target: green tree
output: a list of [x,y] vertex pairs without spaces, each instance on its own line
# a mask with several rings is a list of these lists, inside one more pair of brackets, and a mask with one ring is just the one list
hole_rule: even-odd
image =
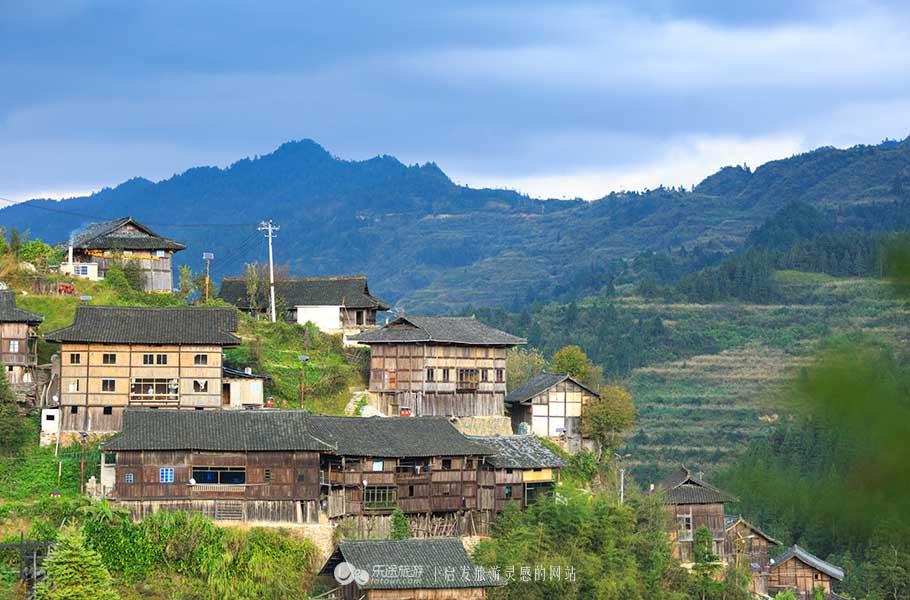
[[568,374],[583,384],[594,387],[602,384],[604,380],[603,369],[596,366],[580,347],[576,345],[569,345],[558,350],[551,359],[551,372],[558,374]]
[[18,254],[19,260],[33,264],[39,270],[46,270],[47,266],[58,257],[58,252],[51,246],[37,239],[22,243]]
[[507,381],[510,390],[519,388],[534,377],[546,370],[546,361],[544,357],[537,349],[516,347],[510,350],[507,354],[506,363]]
[[20,414],[16,397],[6,377],[6,369],[1,369],[0,374],[0,452],[9,454],[15,452],[26,441],[29,434],[23,418]]
[[600,393],[600,397],[585,404],[583,408],[581,423],[583,435],[595,441],[598,446],[599,458],[603,459],[606,452],[618,446],[623,436],[634,424],[637,414],[631,395],[625,388],[613,385],[602,386]]
[[694,560],[693,571],[695,575],[698,592],[702,600],[712,597],[718,590],[720,586],[716,580],[716,576],[720,566],[718,557],[713,553],[713,535],[710,529],[704,526],[700,526],[695,530],[693,538],[693,556]]
[[123,260],[122,265],[123,271],[127,282],[130,288],[135,291],[143,291],[145,279],[145,276],[138,262],[134,260]]
[[18,258],[19,251],[22,245],[28,236],[27,232],[21,234],[14,226],[9,233],[9,250]]
[[407,518],[400,508],[396,507],[392,514],[390,519],[391,523],[390,530],[390,539],[395,540],[401,540],[410,538],[410,531],[408,525]]
[[[204,303],[206,296],[206,277],[204,273],[202,273],[195,276],[193,280],[194,286],[199,295],[196,301],[198,303]],[[208,297],[209,301],[213,300],[216,296],[216,291],[213,279],[210,277],[208,280]]]
[[35,596],[36,600],[118,600],[119,596],[113,588],[111,576],[103,564],[101,557],[96,551],[86,546],[84,538],[80,530],[74,526],[69,526],[61,530],[55,545],[44,564],[46,572],[46,579],[36,587]]
[[258,300],[258,295],[260,279],[260,273],[256,263],[249,263],[245,265],[244,275],[246,286],[246,293],[251,315],[256,315],[258,312],[259,301]]
[[788,590],[778,593],[774,598],[774,600],[799,600],[793,593],[793,592]]
[[188,265],[181,265],[178,272],[178,296],[184,300],[188,300],[195,288],[194,286],[192,268]]

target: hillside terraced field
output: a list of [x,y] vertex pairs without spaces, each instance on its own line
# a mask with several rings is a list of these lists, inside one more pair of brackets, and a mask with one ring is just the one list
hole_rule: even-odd
[[788,380],[806,363],[820,340],[832,335],[863,332],[883,340],[902,352],[910,342],[910,309],[892,298],[885,283],[871,279],[837,279],[811,274],[787,272],[777,274],[778,283],[787,290],[788,305],[695,305],[644,303],[629,298],[627,304],[643,314],[659,315],[668,329],[705,332],[717,341],[718,351],[635,369],[628,382],[640,412],[637,429],[626,444],[625,452],[639,482],[646,484],[681,462],[710,474],[729,463],[755,437],[765,434],[770,424],[788,415],[781,393]]

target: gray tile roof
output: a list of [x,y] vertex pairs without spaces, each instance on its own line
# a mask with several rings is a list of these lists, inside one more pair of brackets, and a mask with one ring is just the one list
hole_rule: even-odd
[[[351,275],[349,276],[317,277],[308,278],[294,277],[282,279],[276,282],[276,294],[285,300],[289,306],[336,305],[354,309],[365,309],[388,310],[389,306],[369,292],[366,275]],[[243,309],[249,309],[246,281],[244,277],[225,277],[222,281],[219,297],[230,303]]]
[[509,392],[504,400],[508,404],[527,402],[535,396],[564,381],[568,380],[591,393],[595,396],[600,396],[595,391],[577,381],[569,375],[562,375],[546,373],[542,373],[530,379],[526,384]]
[[369,576],[369,580],[359,587],[364,589],[434,589],[486,587],[500,585],[499,579],[490,571],[478,568],[469,558],[459,538],[424,538],[426,539],[342,541],[321,570],[324,575],[332,574],[336,565],[344,561],[363,571]]
[[664,501],[668,504],[710,504],[736,501],[735,497],[711,485],[699,478],[692,475],[685,466],[681,466],[679,470],[664,479],[659,485],[664,494]]
[[4,289],[0,291],[0,322],[15,323],[26,323],[36,325],[43,321],[43,317],[31,312],[17,307],[15,301],[16,293],[12,290]]
[[336,454],[351,456],[397,457],[424,457],[446,455],[489,455],[492,450],[462,434],[446,417],[369,417],[344,417],[314,416],[310,418],[310,430],[322,440],[336,448]]
[[124,413],[123,430],[107,447],[112,450],[178,450],[267,451],[312,450],[341,455],[397,458],[430,456],[489,455],[493,450],[461,434],[445,417],[401,418],[324,417],[308,415],[302,411],[259,410],[255,411],[194,411],[139,409],[127,409]]
[[[185,249],[185,245],[170,239],[163,237],[131,217],[124,217],[119,219],[91,224],[81,230],[74,235],[72,241],[74,248],[84,249],[143,250],[168,250],[177,251]],[[120,229],[127,224],[131,224],[140,231],[125,231]]]
[[739,515],[725,515],[724,519],[725,525],[725,530],[728,530],[738,523],[742,522],[745,526],[765,539],[772,544],[781,545],[781,542],[767,534]]
[[772,570],[783,564],[790,559],[795,558],[825,574],[839,581],[844,578],[844,571],[840,568],[819,558],[797,545],[794,545],[783,554],[774,560],[771,568]]
[[536,435],[531,434],[527,435],[489,436],[471,436],[471,439],[491,448],[495,453],[486,460],[497,468],[527,469],[542,468],[557,468],[565,466],[564,461],[556,454],[544,445]]
[[168,307],[164,308],[99,306],[81,305],[77,308],[74,323],[70,326],[50,333],[45,337],[51,342],[108,343],[164,345],[183,344],[206,344],[226,346],[237,346],[241,340],[230,332],[237,331],[237,312],[231,308]]
[[269,410],[247,411],[215,410],[207,411],[130,408],[124,411],[123,426],[120,433],[103,445],[106,450],[190,450],[217,451],[331,451],[331,447],[318,439],[311,434],[306,416],[302,411],[275,411]]
[[404,316],[398,318],[379,329],[365,332],[350,338],[365,343],[440,343],[497,346],[512,346],[525,344],[526,340],[491,327],[472,317],[444,317]]

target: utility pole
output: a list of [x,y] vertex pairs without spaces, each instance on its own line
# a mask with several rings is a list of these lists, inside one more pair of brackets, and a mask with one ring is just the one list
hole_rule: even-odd
[[274,278],[273,249],[272,241],[275,234],[279,229],[271,220],[260,222],[258,230],[267,232],[269,257],[270,300],[270,313],[272,323],[276,322],[276,310],[275,301]]
[[205,276],[205,285],[204,300],[206,304],[209,300],[210,276],[210,262],[214,257],[213,253],[209,252],[203,252],[203,259],[205,262],[206,267]]

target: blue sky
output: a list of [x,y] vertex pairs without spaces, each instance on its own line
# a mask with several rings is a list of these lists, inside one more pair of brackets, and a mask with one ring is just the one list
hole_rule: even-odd
[[242,157],[267,153],[288,139],[313,138],[339,157],[359,159],[390,153],[406,163],[436,161],[456,182],[477,186],[510,187],[540,197],[600,197],[612,190],[692,184],[725,164],[756,164],[823,145],[846,146],[908,136],[910,125],[910,7],[901,2],[675,2],[671,0],[602,3],[461,1],[457,2],[88,2],[68,0],[45,4],[0,0],[0,196],[16,199],[81,194],[137,176],[158,180],[199,164],[225,166]]

